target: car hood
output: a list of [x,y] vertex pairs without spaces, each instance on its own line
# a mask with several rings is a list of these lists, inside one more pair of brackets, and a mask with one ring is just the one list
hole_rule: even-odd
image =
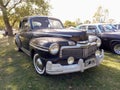
[[81,31],[68,29],[39,29],[41,30],[37,30],[33,31],[33,35],[39,37],[43,36],[44,37],[57,37],[68,38],[75,41],[81,41],[88,40],[88,37],[85,31]]
[[101,34],[102,37],[115,38],[120,39],[120,32],[106,32]]

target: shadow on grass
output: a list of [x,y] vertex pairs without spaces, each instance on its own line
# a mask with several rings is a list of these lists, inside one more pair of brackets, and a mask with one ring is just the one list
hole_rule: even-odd
[[[0,90],[119,90],[120,86],[120,67],[116,68],[116,67],[113,68],[106,64],[107,62],[111,64],[115,64],[113,62],[118,59],[120,60],[120,57],[116,55],[114,56],[110,53],[105,53],[105,60],[100,66],[89,69],[82,73],[80,72],[73,73],[67,74],[57,75],[53,75],[41,76],[39,75],[35,72],[31,58],[22,52],[17,52],[15,48],[16,47],[13,42],[12,44],[9,45],[5,47],[4,45],[2,46],[1,46],[3,51],[0,55]],[[119,66],[120,65],[118,62],[114,62]]]

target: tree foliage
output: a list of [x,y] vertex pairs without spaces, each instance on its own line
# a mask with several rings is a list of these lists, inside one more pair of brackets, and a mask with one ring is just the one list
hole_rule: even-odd
[[72,26],[75,27],[76,26],[75,22],[72,22],[68,20],[66,20],[64,24],[65,27],[67,28]]
[[82,23],[80,19],[81,18],[77,18],[75,22],[76,25],[80,25]]
[[0,0],[0,9],[2,14],[1,15],[3,19],[4,23],[5,26],[8,32],[9,37],[10,36],[13,35],[12,31],[12,27],[17,27],[18,23],[18,22],[22,17],[32,15],[47,15],[49,14],[50,4],[49,6],[49,1],[47,0]]
[[86,24],[90,24],[92,22],[88,20],[85,20],[84,23]]
[[109,12],[108,9],[105,9],[105,10],[100,6],[99,6],[93,17],[93,22],[98,22],[96,23],[102,22],[106,22],[109,16]]

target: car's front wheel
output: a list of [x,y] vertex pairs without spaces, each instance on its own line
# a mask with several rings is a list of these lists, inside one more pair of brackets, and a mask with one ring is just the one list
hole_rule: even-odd
[[42,75],[46,73],[46,70],[44,69],[46,69],[42,59],[40,57],[38,53],[35,53],[33,58],[33,62],[35,69],[38,74]]
[[120,43],[114,43],[112,46],[112,51],[116,54],[120,55]]

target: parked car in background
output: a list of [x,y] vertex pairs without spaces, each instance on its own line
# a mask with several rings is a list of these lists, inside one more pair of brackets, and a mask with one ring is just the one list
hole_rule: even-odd
[[114,25],[117,30],[120,30],[120,23],[114,23],[111,25]]
[[99,49],[100,44],[100,39],[94,36],[90,36],[88,39],[88,36],[85,31],[69,30],[64,28],[62,22],[58,19],[49,17],[37,16],[27,16],[29,17],[25,17],[21,20],[18,33],[15,36],[15,42],[19,51],[22,50],[32,58],[35,69],[36,70],[38,74],[45,74],[45,73],[53,75],[54,74],[59,74],[75,72],[79,71],[83,72],[85,70],[89,68],[94,67],[98,65],[102,62],[104,55],[104,51]]
[[78,31],[79,30],[83,30],[87,31],[88,35],[93,35],[98,36],[101,40],[102,41],[101,48],[107,49],[105,48],[110,49],[114,52],[114,53],[120,55],[120,32],[117,32],[115,27],[113,25],[109,24],[98,23],[96,24],[84,24],[77,26]]

